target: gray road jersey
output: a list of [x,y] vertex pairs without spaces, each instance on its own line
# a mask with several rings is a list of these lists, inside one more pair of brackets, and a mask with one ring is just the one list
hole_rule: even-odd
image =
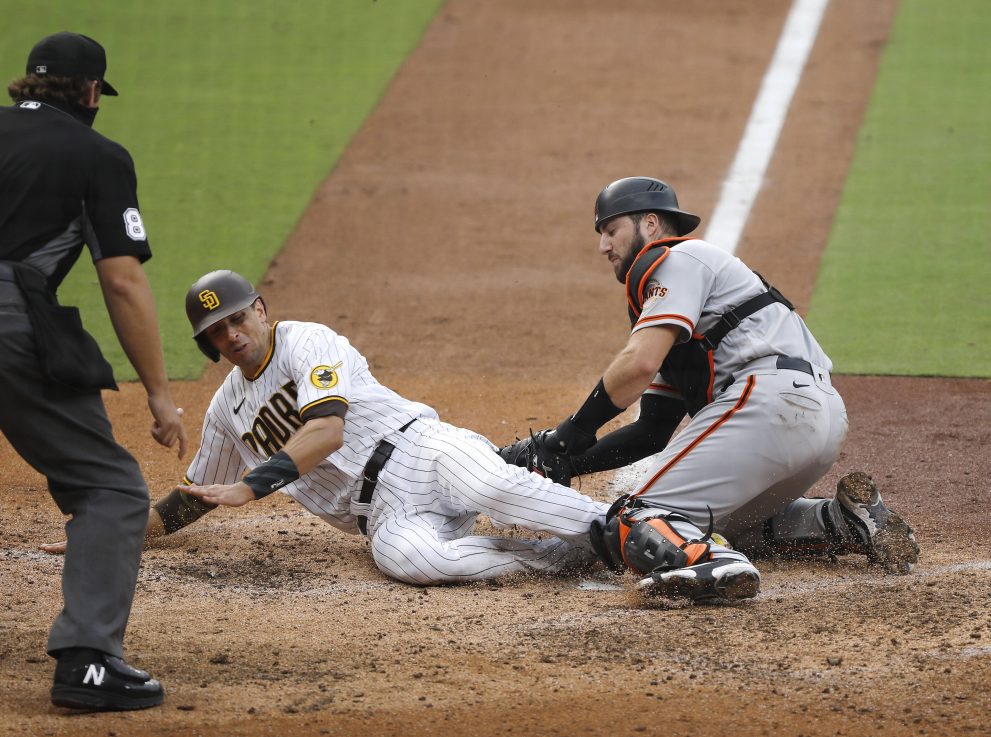
[[[644,290],[644,308],[632,332],[660,325],[674,325],[681,329],[680,343],[688,340],[691,335],[703,333],[714,325],[720,315],[765,290],[760,280],[740,259],[713,245],[701,240],[690,240],[675,245],[665,259],[652,274]],[[733,375],[758,358],[775,355],[786,355],[804,359],[827,370],[831,369],[832,364],[799,315],[780,304],[772,304],[751,315],[725,337],[714,354],[715,386],[721,386]],[[657,395],[681,396],[659,372],[648,391]]]

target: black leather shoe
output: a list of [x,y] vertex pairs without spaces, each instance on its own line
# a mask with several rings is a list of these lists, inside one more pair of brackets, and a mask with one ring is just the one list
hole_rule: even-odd
[[61,707],[99,711],[134,710],[147,708],[162,704],[165,691],[159,681],[150,677],[148,673],[130,666],[120,658],[100,653],[96,656],[80,663],[71,664],[60,662],[56,669],[51,695],[52,703]]

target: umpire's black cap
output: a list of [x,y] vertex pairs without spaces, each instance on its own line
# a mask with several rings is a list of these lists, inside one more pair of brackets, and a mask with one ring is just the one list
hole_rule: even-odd
[[68,77],[82,77],[101,81],[101,93],[105,95],[117,96],[118,92],[104,77],[107,65],[105,49],[97,41],[85,35],[65,31],[43,38],[33,47],[28,57],[25,72],[30,75]]

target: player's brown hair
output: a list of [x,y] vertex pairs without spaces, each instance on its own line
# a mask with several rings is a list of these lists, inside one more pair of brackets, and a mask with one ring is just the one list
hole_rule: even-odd
[[70,77],[44,76],[30,74],[24,77],[12,80],[8,86],[8,93],[11,99],[16,102],[25,99],[72,104],[81,104],[86,99],[91,80],[81,77]]

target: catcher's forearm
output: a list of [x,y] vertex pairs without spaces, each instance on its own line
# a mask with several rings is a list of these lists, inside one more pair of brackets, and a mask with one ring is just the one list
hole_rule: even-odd
[[[157,514],[161,521],[162,529],[158,534],[170,534],[192,523],[216,507],[193,496],[182,492],[178,489],[174,489],[171,493],[164,497],[153,505],[153,512]],[[150,518],[147,536],[152,537],[152,518]]]
[[584,453],[570,458],[573,471],[577,475],[619,468],[663,450],[685,414],[684,403],[671,398],[655,395],[645,395],[640,401],[640,415],[636,421],[606,435]]
[[673,433],[674,426],[667,430],[653,426],[649,426],[645,423],[635,422],[620,428],[604,436],[586,452],[569,458],[575,475],[581,475],[623,467],[662,450]]

